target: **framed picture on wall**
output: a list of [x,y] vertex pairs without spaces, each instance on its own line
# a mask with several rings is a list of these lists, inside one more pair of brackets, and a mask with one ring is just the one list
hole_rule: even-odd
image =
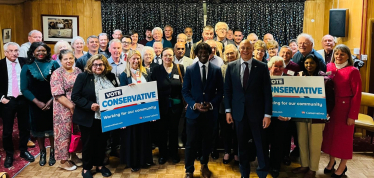
[[10,42],[11,40],[11,29],[9,28],[5,29],[3,29],[2,32],[2,38],[4,39],[2,39],[4,44]]
[[75,37],[79,35],[79,16],[61,15],[46,15],[42,14],[41,16],[42,20],[42,25],[43,41],[46,43],[55,43],[61,40],[65,40],[69,42]]

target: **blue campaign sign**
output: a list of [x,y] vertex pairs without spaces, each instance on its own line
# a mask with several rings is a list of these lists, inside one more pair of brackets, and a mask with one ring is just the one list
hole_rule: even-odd
[[297,118],[322,119],[326,119],[327,114],[325,94],[324,83],[323,77],[319,76],[295,76],[297,77],[289,76],[272,76],[271,78],[273,98],[273,109],[272,116],[278,117],[279,116]]
[[156,82],[147,82],[130,86],[126,86],[103,90],[99,90],[99,96],[101,116],[102,126],[102,131],[104,132],[124,127],[154,120],[160,119],[158,100],[157,91],[157,86]]

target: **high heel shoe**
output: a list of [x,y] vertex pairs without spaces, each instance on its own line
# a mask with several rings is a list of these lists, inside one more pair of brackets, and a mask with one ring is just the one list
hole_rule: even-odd
[[324,170],[324,174],[328,174],[332,172],[334,169],[335,164],[336,166],[336,161],[334,161],[334,163],[331,169],[330,170],[326,168]]
[[55,154],[54,149],[51,148],[50,151],[50,156],[48,164],[49,162],[49,166],[53,166],[56,162],[55,158]]
[[346,165],[345,169],[341,175],[338,175],[334,173],[330,176],[332,177],[337,178],[341,178],[344,174],[345,176],[345,174],[347,170],[347,166]]
[[40,157],[39,164],[40,166],[44,166],[46,163],[46,150],[44,149],[42,150],[40,150]]

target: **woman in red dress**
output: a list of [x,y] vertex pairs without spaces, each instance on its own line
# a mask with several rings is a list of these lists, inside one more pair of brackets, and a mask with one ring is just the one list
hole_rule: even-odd
[[335,88],[335,106],[330,116],[330,122],[325,125],[323,136],[322,151],[330,155],[330,161],[324,171],[326,174],[332,172],[336,163],[335,158],[340,158],[341,160],[338,168],[331,177],[341,177],[347,171],[346,162],[350,159],[352,159],[353,147],[353,142],[354,124],[358,117],[361,99],[361,79],[359,71],[353,65],[353,60],[349,48],[342,44],[335,47],[332,60],[327,66],[327,71],[331,73],[331,78],[333,79]]

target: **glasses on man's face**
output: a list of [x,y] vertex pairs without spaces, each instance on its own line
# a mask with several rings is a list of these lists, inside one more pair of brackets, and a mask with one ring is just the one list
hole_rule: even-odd
[[5,52],[10,53],[19,53],[19,50],[8,50]]
[[104,66],[104,64],[102,63],[98,64],[97,63],[93,64],[93,67],[97,68],[100,67],[100,68]]
[[127,45],[131,43],[129,42],[122,42],[122,44],[123,44]]

